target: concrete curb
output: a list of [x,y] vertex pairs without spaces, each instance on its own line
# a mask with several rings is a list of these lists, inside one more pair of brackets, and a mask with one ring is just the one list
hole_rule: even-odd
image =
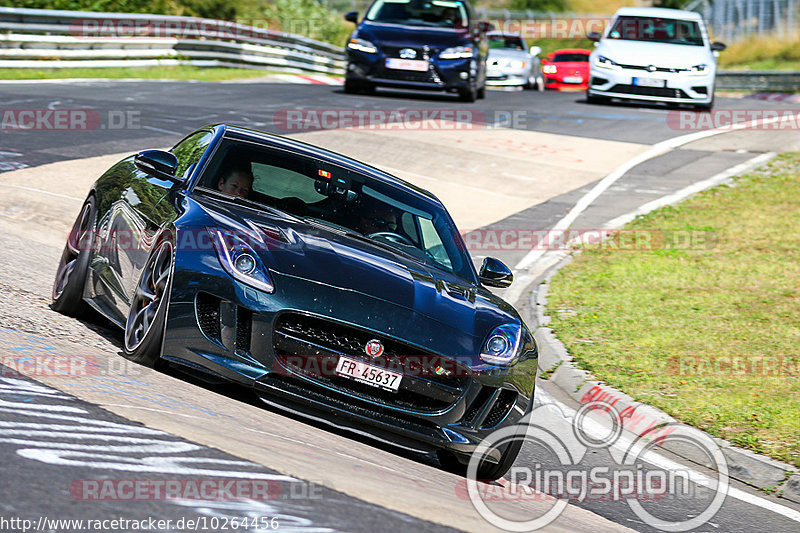
[[[572,261],[572,255],[581,251],[564,252],[561,260],[548,270],[543,281],[532,290],[530,305],[519,306],[526,312],[526,321],[536,325],[535,337],[539,346],[539,376],[551,381],[574,400],[582,404],[593,401],[604,401],[614,406],[620,414],[625,431],[634,434],[639,434],[661,425],[678,423],[675,419],[659,409],[636,401],[626,394],[600,381],[589,372],[578,368],[577,363],[569,354],[565,346],[548,326],[552,319],[545,312],[550,282],[553,275]],[[727,441],[708,435],[718,443],[727,462],[730,477],[796,503],[800,503],[800,472],[792,466],[732,445]],[[682,450],[676,447],[664,446],[668,450],[685,459],[706,466],[711,466],[702,457],[694,457],[690,450]],[[656,430],[652,437],[657,439],[660,435]]]

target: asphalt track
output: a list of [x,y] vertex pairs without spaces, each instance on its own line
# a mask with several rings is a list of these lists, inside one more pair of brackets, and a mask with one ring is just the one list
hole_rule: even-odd
[[[477,126],[468,130],[383,128],[289,132],[299,137],[366,160],[431,189],[445,201],[462,229],[476,230],[472,256],[495,255],[512,266],[522,264],[531,250],[515,241],[524,231],[552,229],[601,179],[654,144],[690,133],[675,126],[675,113],[657,106],[587,106],[577,94],[490,91],[486,100],[468,106],[437,96],[381,93],[376,96],[348,96],[331,87],[247,83],[85,82],[0,85],[2,109],[90,109],[97,112],[99,128],[88,131],[2,131],[0,140],[0,197],[0,284],[4,301],[0,313],[0,355],[13,366],[20,355],[76,365],[79,371],[16,376],[6,366],[0,388],[1,518],[30,518],[38,527],[40,518],[217,518],[216,531],[230,518],[279,516],[280,528],[309,531],[446,530],[488,531],[493,527],[477,514],[463,493],[463,480],[438,470],[433,458],[352,434],[259,404],[242,390],[204,386],[180,375],[157,373],[126,362],[119,356],[120,336],[100,319],[87,323],[67,319],[47,309],[51,282],[62,240],[88,187],[110,158],[86,159],[171,145],[186,132],[212,122],[228,122],[286,134],[278,117],[290,110],[471,110]],[[796,131],[733,131],[671,149],[625,173],[578,216],[571,227],[594,229],[647,203],[767,153],[788,150],[798,143]],[[130,479],[153,481],[228,479],[263,480],[273,484],[270,498],[252,498],[244,502],[161,499],[134,502],[109,497],[93,499],[87,481],[110,480],[113,486]],[[797,530],[798,506],[733,482],[740,497],[730,497],[700,531]],[[617,498],[575,500],[549,528],[564,531],[655,530]],[[562,436],[571,433],[570,423],[577,406],[544,380],[538,384],[539,424]],[[690,493],[653,503],[664,518],[676,520],[701,514],[710,498],[695,482]],[[497,512],[526,519],[542,514],[553,502],[496,502]],[[579,467],[619,468],[613,449],[586,449]],[[717,109],[796,109],[787,104],[719,98]],[[556,459],[530,443],[516,463],[557,467]],[[527,282],[511,294],[520,307],[527,306]],[[511,240],[491,241],[504,229]]]

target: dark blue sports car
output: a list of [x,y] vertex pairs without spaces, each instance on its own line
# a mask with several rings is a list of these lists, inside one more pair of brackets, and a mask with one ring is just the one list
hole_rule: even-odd
[[[148,150],[119,162],[102,175],[93,186],[64,248],[53,290],[53,309],[76,316],[91,306],[124,329],[124,355],[149,366],[167,363],[211,382],[236,382],[252,388],[267,403],[321,419],[336,417],[336,426],[360,430],[414,450],[436,451],[444,467],[462,472],[471,452],[494,430],[515,423],[531,409],[538,350],[531,334],[514,308],[484,288],[510,285],[512,274],[501,262],[487,257],[478,274],[456,227],[442,204],[430,193],[353,159],[287,138],[217,124],[192,133],[168,152]],[[520,441],[492,450],[480,465],[478,476],[485,479],[501,477],[517,457]]]

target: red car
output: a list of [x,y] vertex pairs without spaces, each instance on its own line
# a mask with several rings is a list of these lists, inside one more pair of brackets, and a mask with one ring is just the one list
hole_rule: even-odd
[[572,89],[587,90],[590,74],[590,68],[589,57],[592,51],[584,49],[562,49],[551,53],[541,62],[541,71],[545,80],[545,88],[549,90],[567,90]]

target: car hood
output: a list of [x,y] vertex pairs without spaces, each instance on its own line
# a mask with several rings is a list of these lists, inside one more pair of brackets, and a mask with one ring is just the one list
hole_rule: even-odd
[[487,56],[491,59],[499,59],[499,58],[525,61],[529,61],[530,57],[528,53],[524,51],[520,50],[506,49],[490,49]]
[[424,45],[428,45],[433,49],[438,50],[449,47],[469,44],[467,30],[440,29],[389,24],[380,24],[365,22],[359,26],[357,33],[358,37],[372,42],[378,46],[386,46],[420,48]]
[[714,58],[709,49],[705,47],[659,43],[652,43],[637,41],[629,41],[609,39],[604,39],[592,54],[592,58],[601,55],[605,56],[619,64],[645,66],[653,64],[658,67],[675,68],[685,68],[704,63],[710,65],[714,62]]
[[[393,306],[421,315],[472,336],[483,337],[499,324],[522,321],[513,307],[488,291],[442,270],[415,260],[405,255],[339,231],[281,216],[244,208],[209,198],[194,198],[209,219],[205,224],[235,230],[239,228],[258,229],[265,241],[262,247],[251,241],[268,270],[280,278],[301,280],[318,287],[321,294],[331,294],[330,288],[356,293],[384,303],[386,312],[390,313]],[[329,298],[323,307],[335,308],[337,302]],[[194,216],[191,224],[195,229],[202,218]],[[280,279],[276,279],[276,291],[280,292]]]

